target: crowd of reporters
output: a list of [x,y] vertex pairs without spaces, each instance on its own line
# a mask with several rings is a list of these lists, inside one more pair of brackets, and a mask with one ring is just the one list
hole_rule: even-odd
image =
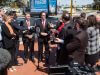
[[[99,62],[100,54],[100,43],[99,39],[100,35],[99,26],[99,20],[97,23],[96,17],[95,15],[91,15],[86,18],[86,14],[84,13],[83,13],[79,16],[74,17],[72,18],[68,12],[64,12],[61,17],[58,21],[55,27],[50,21],[48,21],[46,12],[44,12],[44,11],[40,13],[40,19],[36,20],[32,20],[34,19],[30,16],[30,13],[27,13],[26,12],[24,21],[23,21],[19,24],[17,20],[17,16],[15,11],[8,12],[4,14],[2,9],[0,9],[0,47],[7,50],[11,55],[11,59],[9,63],[7,68],[12,72],[17,69],[15,67],[18,63],[17,59],[19,48],[19,35],[23,36],[22,37],[24,48],[24,55],[23,59],[26,64],[29,58],[32,62],[35,62],[34,57],[35,57],[34,52],[34,43],[36,39],[36,35],[38,39],[38,63],[43,60],[44,55],[45,57],[45,64],[48,65],[49,65],[49,59],[50,55],[49,44],[53,44],[51,43],[57,44],[57,48],[56,55],[57,53],[56,60],[56,64],[59,65],[64,65],[68,64],[72,61],[74,60],[75,61],[82,65],[87,64],[93,66],[95,65],[98,60]],[[45,51],[43,51],[43,44],[45,48]],[[39,67],[39,64],[38,65]]]

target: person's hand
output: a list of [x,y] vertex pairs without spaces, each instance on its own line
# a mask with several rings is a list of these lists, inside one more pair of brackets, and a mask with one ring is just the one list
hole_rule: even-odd
[[25,33],[28,32],[26,31],[28,30],[25,30],[21,32]]
[[56,38],[55,41],[57,43],[63,43],[63,40],[58,38]]
[[56,29],[51,29],[51,30],[54,34],[56,31]]
[[43,36],[47,36],[48,34],[43,32],[39,33]]
[[15,39],[16,38],[16,34],[15,33],[11,33],[12,37],[12,39]]
[[27,38],[32,39],[33,36],[31,35],[26,35]]
[[50,28],[54,28],[54,26],[51,22],[50,24]]
[[11,35],[16,36],[16,34],[15,33],[11,33]]
[[33,36],[31,35],[30,34],[28,38],[31,39],[32,39]]

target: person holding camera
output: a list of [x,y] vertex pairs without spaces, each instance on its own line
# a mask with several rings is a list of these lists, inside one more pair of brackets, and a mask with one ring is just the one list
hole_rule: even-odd
[[[34,61],[34,39],[35,33],[31,31],[32,29],[30,28],[34,27],[35,27],[35,23],[33,19],[31,18],[30,13],[26,13],[25,18],[26,19],[22,22],[24,23],[23,26],[28,28],[26,29],[28,30],[23,31],[24,34],[23,37],[24,51],[24,55],[25,57],[24,60],[26,64],[28,59],[28,56],[33,63]],[[29,51],[28,53],[28,49],[29,47]],[[35,29],[36,28],[34,28],[34,29]],[[34,31],[34,30],[33,29],[33,31]],[[29,53],[30,53],[30,54],[29,55]]]

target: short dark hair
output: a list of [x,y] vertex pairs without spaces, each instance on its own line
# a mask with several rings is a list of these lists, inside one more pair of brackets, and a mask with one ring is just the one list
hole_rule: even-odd
[[46,19],[48,17],[47,13],[44,11],[42,11],[42,12],[41,11],[39,17],[41,18],[43,12],[44,13],[46,14]]
[[80,15],[80,17],[84,18],[85,20],[86,16],[86,13],[82,12]]
[[64,12],[62,16],[62,19],[66,20],[64,21],[69,21],[70,19],[71,18],[69,13],[68,12]]
[[83,19],[84,18],[78,18],[75,20],[75,24],[78,23],[81,29],[86,30],[88,26],[88,21]]
[[9,11],[5,13],[10,16],[14,16],[16,13],[16,11]]
[[25,15],[30,14],[30,12],[25,12]]
[[76,16],[75,17],[74,16],[72,20],[73,20],[74,23],[77,19],[80,19],[80,16]]

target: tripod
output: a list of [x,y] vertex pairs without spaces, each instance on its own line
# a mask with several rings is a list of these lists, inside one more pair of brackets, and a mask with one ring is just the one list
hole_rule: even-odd
[[49,65],[50,52],[50,49],[49,51],[50,48],[49,46],[49,49],[46,51],[45,49],[44,53],[42,50],[42,53],[39,49],[38,52],[38,64],[37,69],[41,68],[40,67],[39,63],[43,60],[43,57],[45,57],[45,62],[46,60],[45,64]]

